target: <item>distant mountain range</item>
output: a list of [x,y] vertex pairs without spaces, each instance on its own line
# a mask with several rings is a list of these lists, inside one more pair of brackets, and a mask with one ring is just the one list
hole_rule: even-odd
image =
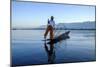
[[[56,30],[57,29],[61,29],[59,30],[64,29],[96,29],[95,25],[96,27],[95,23],[96,25],[95,21],[86,21],[88,22],[83,22],[71,23],[60,23],[55,25]],[[17,29],[46,29],[46,25],[41,25],[43,26],[40,26],[36,28],[12,28],[16,30]]]
[[[87,22],[83,22],[79,23],[81,22],[73,23],[60,23],[56,25],[55,26],[56,29],[95,29],[96,28],[95,25],[95,21],[89,21]],[[44,25],[37,28],[42,28],[42,29],[47,27],[45,26],[47,25]]]
[[95,26],[95,22],[84,22],[80,23],[60,23],[56,26],[60,28],[73,29],[95,29],[96,27]]

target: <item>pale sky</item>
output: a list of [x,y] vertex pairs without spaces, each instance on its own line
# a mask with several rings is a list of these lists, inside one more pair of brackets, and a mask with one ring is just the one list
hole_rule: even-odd
[[54,19],[56,24],[61,23],[68,23],[75,22],[73,23],[78,22],[91,21],[95,21],[95,6],[87,6],[79,5],[63,4],[56,4],[44,3],[28,2],[19,2],[13,1],[12,4],[12,26],[15,27],[36,27],[42,25],[46,25],[47,23],[47,19],[51,17],[49,16],[53,16],[55,17]]

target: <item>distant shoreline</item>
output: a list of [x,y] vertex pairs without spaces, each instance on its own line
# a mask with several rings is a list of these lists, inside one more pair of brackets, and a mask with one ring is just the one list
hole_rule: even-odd
[[[58,30],[96,30],[96,25],[95,21],[92,21],[90,22],[77,23],[60,23],[55,25],[55,29]],[[10,29],[15,30],[46,30],[47,26],[46,25],[42,25],[38,27],[13,27]]]
[[[58,30],[97,30],[95,29],[55,29]],[[45,29],[10,29],[13,30],[47,30]]]

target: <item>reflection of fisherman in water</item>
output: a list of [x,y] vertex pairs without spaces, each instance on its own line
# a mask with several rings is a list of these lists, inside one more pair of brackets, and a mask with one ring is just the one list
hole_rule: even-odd
[[47,52],[48,58],[48,62],[50,63],[54,63],[55,56],[54,45],[53,43],[49,44],[49,46],[47,46],[46,42],[44,43],[46,54]]

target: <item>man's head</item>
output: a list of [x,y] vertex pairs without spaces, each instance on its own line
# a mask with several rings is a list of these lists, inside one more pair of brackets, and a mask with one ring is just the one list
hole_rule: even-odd
[[53,18],[55,17],[51,16],[51,20],[55,19]]

